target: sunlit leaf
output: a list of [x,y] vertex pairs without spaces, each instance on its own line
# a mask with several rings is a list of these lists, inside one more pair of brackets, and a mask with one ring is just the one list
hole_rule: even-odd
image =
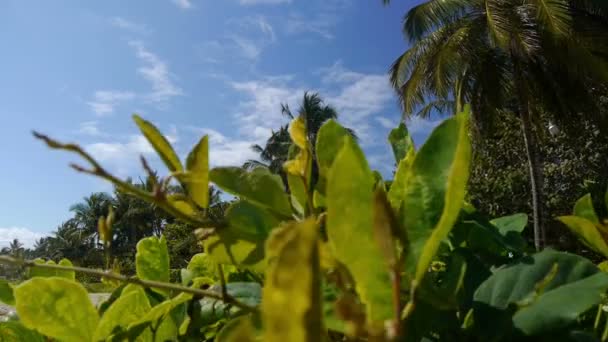
[[[140,286],[133,289],[135,290],[124,293],[108,308],[100,320],[94,335],[94,341],[104,341],[113,334],[114,329],[118,327],[125,329],[133,322],[137,321],[149,311],[151,307],[145,292]],[[151,338],[151,332],[146,330],[142,338]]]
[[263,270],[264,252],[264,242],[271,230],[279,224],[279,220],[265,210],[246,201],[238,201],[231,205],[225,214],[227,226],[217,229],[215,234],[206,239],[204,242],[205,249],[210,255],[216,263],[225,264],[230,264],[247,268],[259,271]]
[[[136,247],[137,251],[136,256],[136,270],[137,276],[141,279],[165,282],[169,282],[170,275],[169,277],[170,270],[169,257],[166,240],[163,235],[161,238],[153,237],[145,238],[139,241]],[[165,294],[167,292],[160,290],[155,291]]]
[[587,219],[577,216],[563,216],[558,218],[558,220],[565,224],[583,243],[595,251],[607,257],[608,257],[608,245],[600,232],[594,224]]
[[425,275],[442,241],[447,237],[457,218],[464,201],[466,184],[468,179],[471,150],[468,134],[468,120],[469,110],[445,121],[435,129],[416,155],[407,182],[403,204],[404,212],[403,219],[411,244],[410,253],[408,259],[411,267],[416,266],[415,279],[418,283]]
[[215,338],[215,342],[252,342],[256,341],[255,336],[255,331],[253,325],[252,325],[250,316],[241,316],[231,320],[223,327]]
[[191,278],[204,277],[208,277],[213,278],[217,277],[217,265],[212,259],[210,255],[206,253],[198,253],[193,256],[187,266],[187,270],[191,272]]
[[319,168],[319,172],[322,177],[327,177],[330,168],[342,146],[344,142],[344,137],[349,136],[350,135],[348,131],[334,120],[330,119],[323,124],[317,134],[316,151],[316,158]]
[[306,129],[306,124],[302,116],[298,116],[296,119],[292,120],[289,126],[289,132],[291,139],[295,145],[304,150],[308,148],[307,134]]
[[25,327],[35,330],[44,335],[63,341],[71,342],[90,341],[98,323],[99,318],[86,290],[82,285],[64,278],[55,277],[47,278],[38,277],[29,280],[16,287],[14,291],[16,302],[16,309],[21,321]]
[[188,194],[197,205],[202,208],[207,208],[209,204],[209,149],[208,136],[204,136],[188,155],[186,163],[186,168],[189,174],[185,182]]
[[[65,270],[57,270],[56,272],[56,276],[65,278],[71,280],[75,280],[75,271]],[[73,267],[73,265],[71,261],[65,258],[64,258],[59,261],[58,265],[63,266],[69,267]]]
[[329,173],[327,188],[327,223],[326,227],[329,243],[337,259],[346,265],[353,276],[361,299],[366,306],[368,317],[373,324],[380,325],[383,321],[391,319],[396,315],[393,310],[391,284],[388,267],[378,244],[371,242],[375,240],[373,228],[374,224],[374,197],[373,190],[374,182],[371,171],[361,150],[350,137],[345,137],[345,141],[332,166]]
[[178,157],[170,143],[162,133],[151,123],[143,119],[137,115],[133,115],[134,120],[142,133],[166,165],[170,171],[177,172],[183,170],[183,167]]
[[305,208],[307,208],[307,201],[308,193],[304,182],[304,178],[302,177],[291,174],[287,174],[289,189],[291,193],[291,202],[294,207],[300,214],[304,214],[306,212]]
[[392,207],[395,211],[399,211],[401,207],[401,204],[404,198],[408,181],[408,178],[411,167],[412,167],[415,156],[415,151],[412,144],[410,149],[408,149],[404,158],[400,160],[388,193],[388,197]]
[[196,215],[196,210],[193,205],[191,205],[183,195],[179,195],[173,194],[174,195],[169,195],[167,196],[167,200],[170,204],[172,206],[182,213],[188,216],[192,217]]
[[264,341],[275,342],[291,341],[295,342],[304,341],[320,341],[322,321],[321,314],[320,276],[317,243],[317,234],[318,228],[313,218],[302,222],[289,224],[274,231],[267,243],[266,247],[268,251],[268,264],[262,302],[262,313],[264,325]]
[[593,206],[591,195],[587,194],[578,200],[575,204],[573,212],[575,217],[576,216],[586,219],[590,221],[594,224],[599,224],[600,222],[598,217]]
[[277,213],[284,216],[291,216],[291,208],[288,197],[285,193],[283,184],[281,180],[280,176],[273,174],[265,168],[256,168],[249,172],[241,168],[235,167],[225,167],[221,168],[215,168],[210,171],[210,180],[223,190],[229,193],[240,197],[252,203]]

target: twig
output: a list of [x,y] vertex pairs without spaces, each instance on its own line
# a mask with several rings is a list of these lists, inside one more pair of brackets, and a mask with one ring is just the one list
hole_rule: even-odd
[[204,220],[187,215],[171,205],[164,196],[157,196],[126,182],[119,179],[105,170],[97,161],[79,146],[75,144],[67,144],[61,143],[37,132],[32,132],[35,137],[45,142],[49,148],[69,151],[77,154],[86,160],[92,166],[91,170],[75,164],[69,165],[77,171],[102,178],[112,183],[120,190],[140,198],[141,199],[154,204],[181,221],[199,227],[213,227],[218,228],[224,226],[225,223],[206,219]]
[[212,298],[224,301],[242,309],[252,312],[257,311],[257,308],[241,302],[228,294],[225,295],[212,291],[183,286],[175,284],[156,281],[139,279],[140,278],[126,276],[109,271],[97,269],[92,269],[74,266],[65,266],[53,264],[40,264],[36,263],[32,260],[22,260],[6,256],[0,256],[0,263],[13,265],[22,267],[52,269],[56,270],[71,271],[108,278],[125,283],[137,285],[148,288],[153,288],[192,294],[198,296]]

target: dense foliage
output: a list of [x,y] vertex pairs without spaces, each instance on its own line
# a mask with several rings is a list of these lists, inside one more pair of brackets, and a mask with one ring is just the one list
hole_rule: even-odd
[[[280,177],[261,167],[249,171],[234,166],[209,169],[207,136],[195,146],[184,167],[165,138],[151,124],[136,117],[139,126],[186,192],[179,195],[168,191],[166,179],[157,181],[150,192],[113,176],[76,145],[60,143],[38,134],[50,147],[78,153],[90,163],[91,168],[76,166],[77,170],[111,180],[120,191],[151,203],[193,227],[205,246],[205,253],[195,254],[181,271],[177,285],[170,282],[170,257],[166,236],[144,238],[137,243],[135,256],[136,278],[125,277],[115,273],[102,273],[107,281],[114,281],[118,286],[109,299],[96,308],[90,301],[86,291],[75,279],[75,272],[97,273],[72,267],[68,259],[56,264],[39,259],[32,262],[3,256],[0,261],[25,266],[31,279],[15,286],[0,282],[0,301],[15,305],[19,318],[0,324],[0,337],[20,341],[43,341],[46,337],[62,341],[140,340],[293,341],[341,340],[344,336],[374,340],[533,340],[575,340],[608,334],[603,325],[603,294],[608,288],[608,275],[584,257],[552,250],[531,254],[521,234],[527,223],[527,215],[519,214],[489,220],[464,201],[472,151],[468,132],[469,112],[464,112],[440,124],[417,152],[403,123],[388,136],[398,165],[392,182],[385,182],[368,165],[363,152],[347,130],[332,120],[326,121],[318,132],[314,155],[304,119],[296,117],[288,128],[293,143],[291,157],[285,165],[290,192],[286,193]],[[586,197],[576,204],[574,217],[560,217],[591,249],[608,256],[608,249],[602,235],[606,229]],[[209,204],[208,181],[237,197],[221,218],[204,214]],[[98,221],[98,236],[106,248],[114,233],[110,215]],[[312,162],[318,166],[318,182],[311,182]]]

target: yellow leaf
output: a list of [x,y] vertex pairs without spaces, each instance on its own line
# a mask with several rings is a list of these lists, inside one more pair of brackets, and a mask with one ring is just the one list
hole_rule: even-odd
[[319,259],[317,245],[317,226],[313,218],[302,222],[288,224],[274,231],[267,242],[267,262],[266,281],[263,292],[262,309],[263,320],[265,329],[263,341],[274,342],[288,342],[321,341],[321,320]]
[[307,137],[306,132],[306,126],[304,121],[301,116],[291,121],[289,129],[290,136],[295,145],[304,150],[308,149]]

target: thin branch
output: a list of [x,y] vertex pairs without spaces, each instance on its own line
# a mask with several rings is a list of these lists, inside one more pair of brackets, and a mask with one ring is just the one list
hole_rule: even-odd
[[174,207],[167,201],[165,196],[157,196],[126,182],[119,179],[105,170],[97,161],[79,146],[75,144],[67,144],[61,143],[37,132],[32,133],[37,138],[44,141],[50,148],[69,151],[79,155],[92,165],[92,169],[87,169],[78,165],[73,164],[69,165],[77,171],[99,177],[112,183],[120,190],[140,198],[141,199],[154,204],[176,218],[186,223],[199,227],[213,227],[218,228],[224,226],[224,222],[219,222],[212,220],[203,220],[186,214]]
[[72,266],[65,266],[54,264],[40,264],[36,263],[32,260],[22,260],[7,256],[0,256],[0,264],[8,264],[21,267],[38,268],[77,272],[107,278],[125,283],[138,285],[147,288],[153,288],[192,294],[198,296],[212,298],[224,301],[242,309],[253,312],[257,311],[257,308],[241,302],[228,294],[217,293],[212,291],[183,286],[171,283],[139,279],[140,278],[126,276],[109,271]]

